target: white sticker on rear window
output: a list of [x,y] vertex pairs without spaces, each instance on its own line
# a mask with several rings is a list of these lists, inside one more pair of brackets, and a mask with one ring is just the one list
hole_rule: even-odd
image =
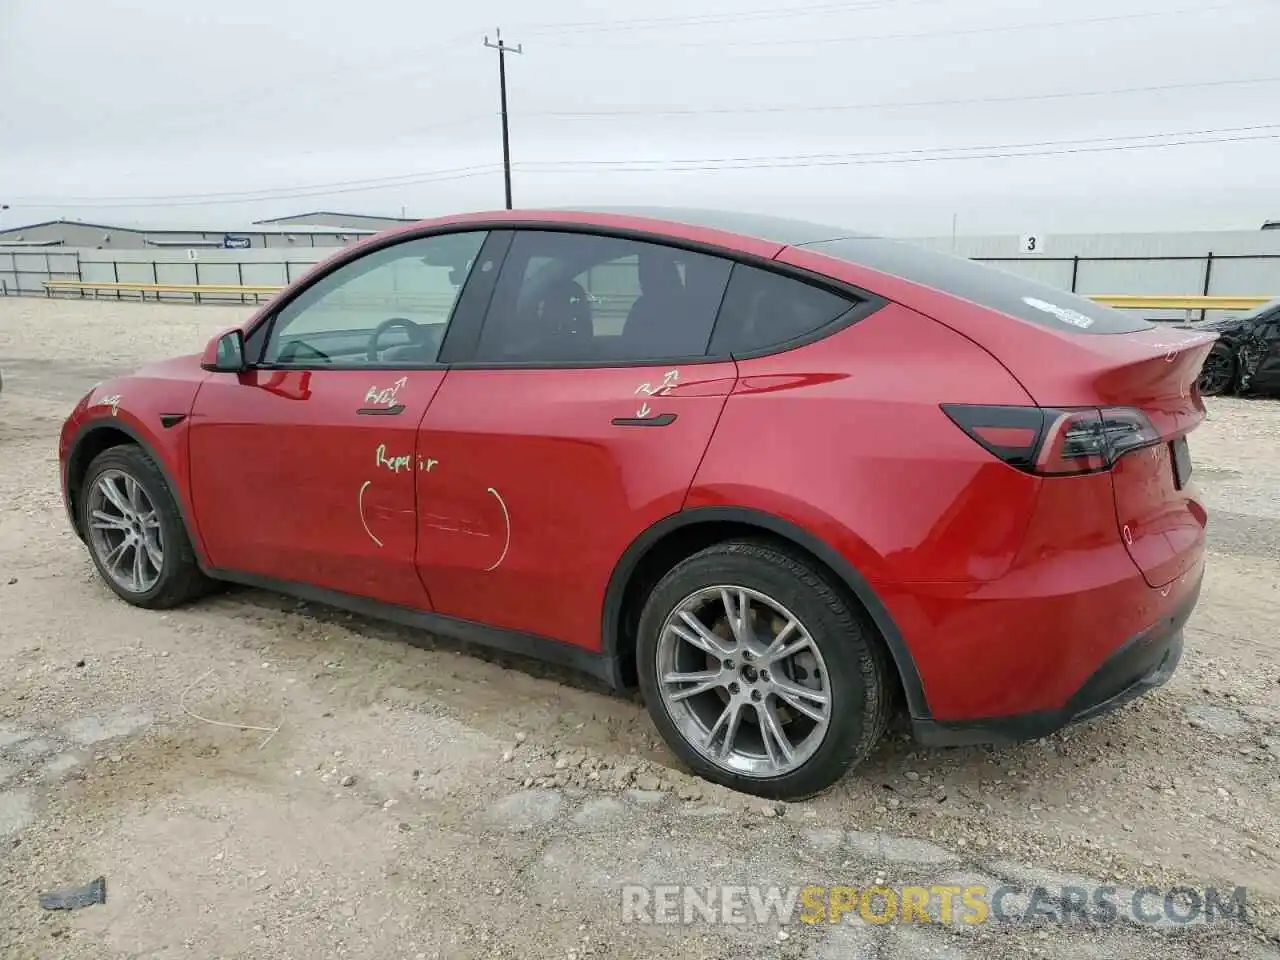
[[1072,309],[1062,307],[1034,297],[1023,297],[1023,302],[1032,307],[1052,315],[1065,323],[1084,329],[1090,328],[1095,322],[1093,318]]

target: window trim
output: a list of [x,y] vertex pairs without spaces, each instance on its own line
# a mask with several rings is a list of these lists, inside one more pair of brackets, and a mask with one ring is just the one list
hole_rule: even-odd
[[[883,296],[821,274],[721,246],[676,238],[650,231],[603,227],[592,224],[566,224],[540,221],[533,223],[505,222],[505,227],[512,239],[522,232],[575,233],[613,239],[633,240],[716,257],[733,265],[744,264],[858,301],[848,311],[800,337],[753,351],[710,354],[708,350],[720,317],[719,307],[703,354],[630,359],[544,361],[478,360],[473,359],[489,314],[490,302],[478,320],[474,315],[458,319],[477,324],[468,348],[448,355],[442,345],[440,356],[452,369],[471,370],[522,369],[528,370],[599,369],[720,363],[761,358],[799,348],[826,338],[878,311],[891,302]],[[504,256],[499,272],[507,265]]]
[[[402,370],[426,371],[447,369],[449,364],[441,359],[453,329],[462,312],[464,296],[476,275],[475,265],[459,289],[453,308],[446,322],[446,330],[435,360],[429,363],[399,361],[383,362],[282,363],[263,359],[280,314],[287,307],[333,274],[358,261],[392,248],[423,240],[454,234],[475,233],[485,235],[475,261],[479,263],[487,248],[502,231],[483,224],[458,224],[445,228],[407,234],[394,233],[381,240],[347,249],[346,254],[318,264],[315,275],[308,274],[298,286],[287,290],[279,303],[274,303],[245,330],[246,358],[250,369],[303,371]],[[503,245],[496,252],[499,262],[494,272],[495,278],[505,260],[507,246]]]

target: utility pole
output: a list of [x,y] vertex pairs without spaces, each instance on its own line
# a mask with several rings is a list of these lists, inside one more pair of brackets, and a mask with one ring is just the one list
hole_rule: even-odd
[[491,42],[486,34],[484,38],[484,46],[498,51],[501,120],[506,210],[512,209],[512,187],[508,119],[505,57],[506,53],[523,54],[522,45],[511,46],[502,40],[500,29],[496,29],[496,42]]

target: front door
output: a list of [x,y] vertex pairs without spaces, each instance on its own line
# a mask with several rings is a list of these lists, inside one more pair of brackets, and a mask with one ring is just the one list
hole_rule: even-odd
[[389,603],[429,610],[430,602],[414,564],[416,541],[416,473],[425,468],[416,446],[418,427],[446,373],[437,353],[472,264],[480,253],[486,235],[474,232],[408,240],[373,250],[337,266],[286,297],[284,303],[248,341],[253,368],[242,374],[213,374],[200,388],[193,410],[190,434],[192,498],[196,520],[212,566],[223,570],[312,585]]
[[603,597],[614,566],[627,546],[654,522],[679,511],[737,375],[733,361],[705,362],[705,352],[731,266],[718,258],[634,240],[531,230],[515,234],[471,362],[454,364],[423,420],[418,449],[428,468],[415,474],[419,489],[418,562],[438,612],[600,649]]

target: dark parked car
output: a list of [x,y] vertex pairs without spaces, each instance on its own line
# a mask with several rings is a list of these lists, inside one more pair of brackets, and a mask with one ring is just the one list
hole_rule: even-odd
[[1219,337],[1205,361],[1198,382],[1201,395],[1208,396],[1235,393],[1280,393],[1280,299],[1275,299],[1246,314],[1203,323],[1178,325],[1184,328],[1215,332]]

